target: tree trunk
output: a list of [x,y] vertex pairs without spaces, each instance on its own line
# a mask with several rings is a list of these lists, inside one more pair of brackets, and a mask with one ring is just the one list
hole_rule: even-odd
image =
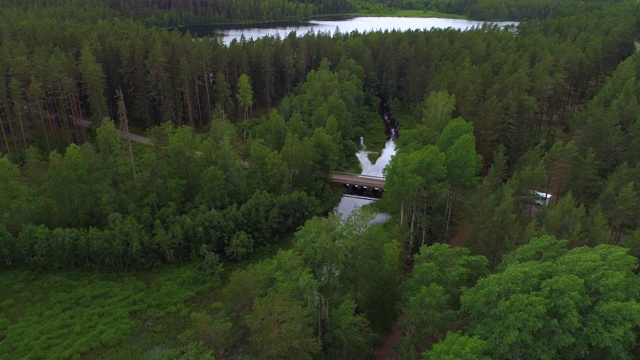
[[23,123],[22,118],[20,111],[18,113],[18,117],[21,130],[22,140],[25,151],[26,152],[28,148],[27,145],[26,140],[26,136]]
[[52,134],[57,135],[57,127],[54,123],[54,121],[51,115],[52,111],[45,91],[44,94],[45,110]]
[[190,101],[188,85],[186,81],[184,86],[185,90],[185,100],[187,104],[188,114],[189,119],[189,123],[192,128],[194,128],[194,124],[193,120],[191,103]]
[[206,68],[204,63],[203,65],[203,72],[207,97],[207,105],[208,117],[208,121],[211,121],[211,102],[210,98],[209,81],[209,77],[206,71]]
[[318,306],[318,339],[321,344],[322,342],[322,307],[323,305],[322,304],[323,300],[321,294],[319,299]]
[[48,153],[50,153],[51,149],[45,122],[44,117],[42,113],[42,109],[39,98],[37,96],[36,98],[37,106],[39,115],[41,119],[42,124],[42,128],[44,133],[47,145]]
[[[121,89],[117,89],[117,95],[119,96],[118,103],[118,112],[120,124],[119,129],[129,135],[128,119],[125,105],[123,95]],[[132,166],[132,173],[134,181],[136,177],[135,164],[132,148],[131,140],[127,138],[127,146]]]
[[456,194],[455,190],[450,190],[449,193],[447,201],[446,223],[445,228],[445,234],[448,234],[451,216],[452,215],[454,198],[455,198]]
[[[82,111],[80,105],[79,94],[75,92],[72,97],[74,101],[74,105],[76,110],[77,121],[81,121],[84,120],[82,113]],[[83,138],[83,142],[85,142],[89,139],[87,139],[86,130],[85,126],[80,126],[81,131]]]
[[15,132],[13,126],[11,117],[9,113],[9,111],[6,112],[7,116],[6,118],[9,126],[9,129],[12,140],[14,146],[14,150],[18,148],[16,140]]
[[197,76],[195,74],[194,77],[195,90],[196,100],[196,104],[198,111],[200,129],[204,128],[203,127],[202,113],[199,93],[198,86]]
[[415,204],[412,210],[410,224],[410,232],[409,251],[409,260],[411,259],[412,251],[413,251],[414,237],[414,231],[415,215],[416,211],[415,210]]
[[5,130],[4,124],[2,120],[2,118],[0,115],[0,130],[1,130],[5,146],[9,155],[11,155],[10,147],[8,141],[7,136]]
[[78,124],[76,121],[75,107],[73,103],[72,97],[70,93],[67,93],[67,98],[69,102],[71,114],[71,123],[73,124],[74,130],[76,134],[76,139],[79,144],[80,142],[80,133],[78,129]]

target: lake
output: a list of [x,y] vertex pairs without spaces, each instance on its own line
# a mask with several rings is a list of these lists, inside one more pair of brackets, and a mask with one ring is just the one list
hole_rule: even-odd
[[[436,28],[440,29],[449,28],[461,30],[466,30],[474,27],[478,27],[491,22],[469,20],[438,18],[391,17],[356,17],[347,19],[331,20],[316,20],[293,22],[275,22],[241,25],[206,25],[182,27],[181,31],[189,30],[195,37],[212,36],[219,36],[222,42],[228,45],[235,39],[239,40],[243,34],[246,39],[255,39],[266,36],[274,36],[278,35],[282,38],[287,37],[290,33],[295,32],[297,36],[301,36],[311,31],[315,33],[334,33],[337,29],[342,33],[349,33],[354,31],[365,32],[392,30],[402,31],[413,30],[419,30]],[[493,22],[500,26],[517,25],[517,22]]]
[[[272,22],[256,24],[207,25],[183,27],[179,29],[184,32],[190,31],[194,37],[212,36],[218,36],[221,42],[228,45],[234,40],[240,40],[243,35],[247,40],[260,38],[266,36],[278,36],[284,38],[295,32],[297,36],[302,36],[309,32],[333,34],[338,31],[344,33],[358,32],[424,30],[452,28],[459,30],[465,30],[481,26],[487,23],[493,23],[499,26],[517,25],[517,22],[491,22],[457,19],[435,18],[397,17],[355,17],[331,20],[316,20],[293,22]],[[391,159],[396,152],[395,141],[397,130],[391,123],[387,110],[382,118],[386,127],[390,132],[388,142],[375,162],[371,162],[368,157],[369,153],[366,148],[364,139],[361,140],[361,149],[356,155],[360,162],[363,176],[373,176],[382,177],[384,168],[388,165]],[[345,218],[356,208],[366,205],[377,199],[350,195],[345,195],[336,207],[335,211]],[[385,222],[390,216],[386,214],[378,214],[374,222]]]

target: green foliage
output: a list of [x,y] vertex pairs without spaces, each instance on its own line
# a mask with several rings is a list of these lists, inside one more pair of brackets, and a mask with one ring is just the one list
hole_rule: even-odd
[[231,346],[231,337],[230,336],[233,325],[222,316],[215,316],[214,318],[206,312],[197,312],[195,311],[190,314],[191,323],[191,327],[184,332],[180,337],[192,341],[198,340],[202,342],[210,348],[216,349],[219,351],[223,351]]
[[[487,189],[486,197],[480,200],[478,204],[474,204],[472,221],[473,231],[466,243],[474,253],[483,255],[489,259],[491,269],[498,265],[503,255],[515,249],[525,241],[526,213],[519,208],[519,200],[515,194],[515,189],[518,185],[518,178],[513,178],[505,185],[494,191]],[[488,181],[482,186],[489,186]]]
[[490,347],[490,354],[500,357],[507,356],[582,358],[632,358],[631,351],[634,346],[640,311],[637,277],[633,272],[637,267],[637,259],[629,256],[623,248],[607,245],[601,245],[594,248],[585,247],[567,250],[565,241],[558,241],[549,236],[531,240],[530,244],[521,247],[506,257],[500,271],[478,281],[477,285],[464,293],[461,299],[462,309],[469,313],[469,333],[486,341]]
[[317,283],[299,257],[291,251],[281,251],[274,257],[230,274],[228,285],[224,288],[222,308],[215,316],[222,321],[218,324],[214,321],[217,330],[227,322],[233,325],[228,334],[231,343],[235,343],[247,335],[251,334],[250,348],[258,354],[273,353],[283,356],[307,356],[318,351],[318,340],[313,334],[313,325],[312,310],[315,306],[315,298]]
[[5,271],[0,278],[0,285],[5,291],[0,294],[3,316],[0,320],[0,347],[2,359],[56,356],[71,358],[78,357],[97,348],[108,348],[117,345],[138,327],[137,322],[146,319],[151,322],[157,321],[171,312],[171,308],[184,307],[184,301],[211,287],[197,278],[188,267],[181,270],[167,270],[158,275],[154,275],[147,284],[130,275],[91,275],[72,273],[56,273],[45,275],[24,271]]
[[290,299],[286,293],[280,292],[273,292],[255,301],[253,310],[246,320],[249,328],[251,339],[251,350],[258,356],[266,356],[274,358],[291,359],[312,359],[314,354],[318,352],[320,347],[316,339],[313,335],[311,312]]
[[[146,358],[163,356],[210,358],[210,349],[228,350],[245,339],[255,356],[356,358],[369,355],[372,333],[383,334],[392,324],[400,297],[412,338],[402,356],[413,357],[436,340],[444,339],[425,356],[432,358],[529,357],[626,358],[634,341],[638,315],[635,279],[629,274],[636,263],[617,248],[596,245],[622,240],[634,255],[638,254],[638,151],[639,57],[631,54],[639,8],[631,2],[551,1],[320,1],[170,2],[148,1],[133,8],[129,2],[105,0],[39,2],[0,0],[0,107],[1,151],[11,154],[0,159],[0,245],[3,267],[21,265],[44,269],[119,269],[152,268],[161,275],[117,278],[105,276],[11,275],[0,297],[0,354],[34,357]],[[295,249],[233,273],[223,295],[222,308],[191,310],[184,302],[208,286],[193,280],[202,274],[215,284],[223,275],[223,263],[244,259],[310,219],[331,196],[326,175],[335,169],[352,167],[359,138],[377,122],[379,101],[388,102],[402,124],[399,153],[388,170],[386,197],[378,204],[394,216],[400,228],[369,227],[369,217],[314,219],[297,235]],[[488,26],[463,32],[452,30],[305,35],[236,41],[229,45],[142,25],[131,17],[156,25],[301,17],[359,9],[387,12],[396,7],[454,12],[480,18],[544,18],[520,24],[517,30]],[[154,146],[137,146],[131,158],[124,152],[115,125],[108,120],[94,131],[77,125],[83,115],[94,121],[129,113],[133,129],[151,129]],[[459,225],[473,254],[485,254],[491,267],[499,270],[468,291],[487,270],[487,261],[461,250],[425,245],[447,241]],[[398,291],[401,252],[407,255],[420,248],[413,274]],[[543,209],[529,205],[531,189],[554,193],[554,204]],[[459,293],[474,299],[462,304],[470,316],[469,337],[446,332],[461,329]],[[547,234],[567,239],[569,246],[591,245],[597,248],[566,251],[566,244],[547,237],[519,248],[528,238]],[[172,272],[161,266],[198,259],[201,269]],[[44,163],[32,143],[50,155]],[[168,346],[156,340],[169,329]],[[478,188],[477,174],[489,173]],[[249,120],[249,112],[266,116]],[[272,332],[274,323],[287,325]]]
[[329,350],[327,356],[333,359],[354,359],[370,356],[373,343],[373,335],[369,327],[369,323],[363,315],[356,315],[356,304],[352,301],[347,300],[342,303],[332,312],[331,327],[328,331],[325,339]]
[[456,100],[455,95],[450,95],[445,92],[433,92],[425,100],[423,107],[423,113],[422,122],[423,124],[437,133],[441,133],[450,120],[455,107]]
[[[296,234],[294,249],[311,270],[314,276],[319,282],[318,321],[327,324],[328,332],[333,328],[332,321],[337,319],[331,313],[348,298],[353,298],[362,310],[372,329],[380,334],[388,330],[394,318],[400,265],[400,250],[398,242],[389,242],[390,236],[378,226],[370,227],[372,214],[356,212],[344,221],[334,215],[327,218],[314,218],[307,222]],[[323,330],[319,329],[320,335],[323,336]]]
[[485,355],[489,347],[486,342],[477,337],[469,337],[453,332],[449,332],[443,340],[435,344],[432,349],[425,352],[423,356],[425,360],[441,360],[488,360],[491,358]]
[[468,249],[462,248],[452,248],[447,245],[437,244],[431,246],[423,246],[419,254],[414,255],[415,264],[411,277],[404,282],[401,287],[402,297],[401,310],[406,317],[403,326],[408,334],[407,336],[416,349],[421,349],[430,341],[438,341],[443,339],[448,329],[455,327],[455,323],[459,316],[461,293],[468,288],[473,287],[478,280],[488,274],[488,264],[487,259],[481,256],[471,256]]
[[230,259],[241,260],[250,254],[253,250],[253,239],[247,234],[243,231],[241,231],[234,235],[225,251]]
[[238,92],[236,96],[239,101],[240,107],[244,108],[244,114],[245,120],[247,119],[249,110],[253,104],[253,92],[251,84],[251,79],[246,74],[242,74],[238,81]]
[[[2,203],[3,210],[0,216],[0,223],[7,227],[8,230],[16,231],[22,224],[29,223],[34,220],[34,203],[37,201],[32,191],[25,184],[20,181],[20,169],[15,165],[6,157],[0,157],[0,203]],[[10,240],[5,236],[5,241]]]
[[219,278],[223,271],[224,267],[221,262],[220,257],[217,253],[213,252],[207,250],[205,245],[203,244],[200,249],[199,254],[202,259],[200,266],[201,270],[206,274],[211,276],[214,278]]
[[214,353],[210,351],[201,343],[190,343],[187,347],[185,353],[178,358],[181,360],[215,360]]

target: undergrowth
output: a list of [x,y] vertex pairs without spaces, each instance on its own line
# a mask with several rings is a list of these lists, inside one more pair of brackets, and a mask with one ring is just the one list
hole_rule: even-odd
[[15,270],[0,272],[0,359],[79,359],[85,354],[91,354],[86,358],[123,358],[123,354],[130,354],[126,358],[162,358],[154,356],[140,356],[151,350],[159,356],[177,345],[172,341],[188,324],[187,320],[191,311],[184,302],[216,285],[218,281],[208,281],[193,265],[179,268],[166,268],[153,273],[97,274],[62,272],[44,274],[27,270]]

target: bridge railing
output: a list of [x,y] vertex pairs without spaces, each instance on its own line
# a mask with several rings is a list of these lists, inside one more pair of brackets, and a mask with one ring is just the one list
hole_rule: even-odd
[[331,173],[333,174],[331,175],[336,175],[334,174],[340,175],[344,175],[356,177],[373,179],[380,180],[385,180],[385,177],[367,175],[355,174],[356,173],[340,172],[336,171]]

